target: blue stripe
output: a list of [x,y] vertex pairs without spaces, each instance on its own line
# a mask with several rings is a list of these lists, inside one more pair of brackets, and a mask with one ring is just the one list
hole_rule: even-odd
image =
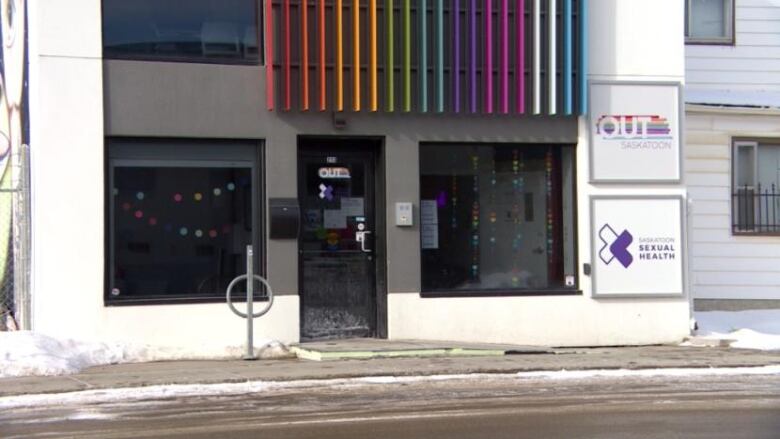
[[579,76],[580,98],[580,114],[587,114],[588,110],[588,90],[587,86],[588,58],[588,5],[587,0],[580,0],[580,55]]
[[572,4],[572,0],[564,0],[564,76],[563,80],[564,84],[564,114],[571,115],[573,110],[572,87]]

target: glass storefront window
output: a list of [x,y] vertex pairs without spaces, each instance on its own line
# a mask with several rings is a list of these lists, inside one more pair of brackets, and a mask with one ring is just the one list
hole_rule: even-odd
[[103,0],[103,37],[104,57],[195,62],[240,63],[257,63],[259,59],[259,14],[256,0],[188,0],[183,2],[174,0]]
[[[187,155],[186,144],[179,148],[165,145],[153,154],[135,154],[135,150],[144,151],[144,146],[131,143],[124,148],[109,148],[110,160],[109,224],[110,256],[108,302],[147,300],[196,299],[224,299],[224,293],[231,280],[246,271],[246,246],[256,243],[255,229],[253,174],[255,169],[250,147],[245,149],[250,152],[246,160],[227,161],[196,159]],[[220,145],[199,145],[216,149]]]
[[557,145],[435,145],[421,145],[420,217],[422,256],[422,291],[520,291],[574,289],[576,269],[574,251],[574,152],[572,147]]

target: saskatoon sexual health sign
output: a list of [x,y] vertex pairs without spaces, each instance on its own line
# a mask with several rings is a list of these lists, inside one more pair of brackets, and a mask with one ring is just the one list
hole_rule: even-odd
[[591,88],[590,129],[591,137],[591,180],[599,182],[674,182],[680,180],[680,87],[678,83],[649,83],[593,82]]
[[592,197],[593,228],[593,280],[594,296],[622,296],[679,295],[683,294],[683,247],[681,217],[682,211],[682,198],[674,196],[652,197]]

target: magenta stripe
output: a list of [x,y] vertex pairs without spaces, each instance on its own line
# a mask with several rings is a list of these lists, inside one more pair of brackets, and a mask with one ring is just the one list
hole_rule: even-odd
[[500,81],[501,107],[500,111],[505,114],[509,112],[509,40],[508,32],[509,12],[508,0],[502,0],[501,23],[501,68]]
[[460,0],[453,0],[453,15],[454,19],[453,26],[453,31],[454,47],[452,72],[454,88],[453,101],[454,113],[460,113],[460,13],[459,8]]
[[517,48],[517,55],[515,76],[517,84],[516,95],[517,100],[516,104],[518,113],[525,114],[525,0],[517,0],[516,10]]
[[486,113],[493,113],[493,55],[492,32],[492,0],[485,0],[485,68],[483,74],[485,75],[486,97]]
[[470,5],[469,30],[469,38],[470,42],[469,47],[470,54],[469,58],[469,79],[470,101],[470,113],[477,113],[477,86],[476,73],[477,69],[476,50],[477,39],[476,36],[476,0],[471,0]]

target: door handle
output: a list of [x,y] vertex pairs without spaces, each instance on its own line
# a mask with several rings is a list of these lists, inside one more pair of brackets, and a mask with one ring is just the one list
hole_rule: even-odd
[[357,231],[356,234],[356,241],[360,242],[361,246],[361,251],[365,253],[372,253],[374,249],[365,247],[368,240],[372,232],[370,231]]

